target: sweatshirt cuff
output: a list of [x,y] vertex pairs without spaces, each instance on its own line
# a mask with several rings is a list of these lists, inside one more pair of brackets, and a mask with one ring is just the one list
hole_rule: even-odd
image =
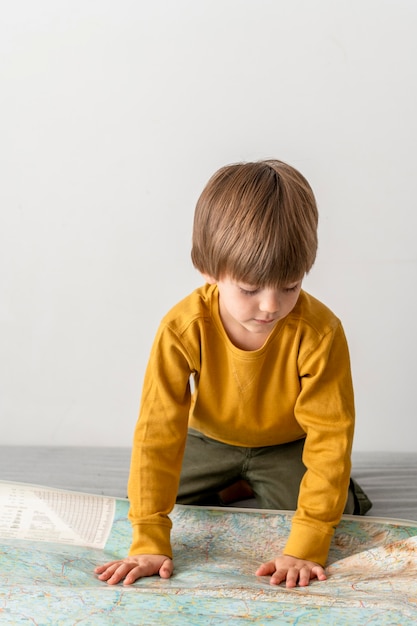
[[283,551],[285,555],[290,555],[297,558],[318,563],[324,567],[326,563],[330,546],[334,532],[333,527],[327,532],[316,528],[304,523],[293,521],[289,537]]
[[133,535],[132,542],[129,552],[129,556],[141,554],[159,554],[164,555],[172,559],[172,550],[170,540],[170,534],[171,526],[170,523],[166,526],[159,524],[140,524],[132,526]]

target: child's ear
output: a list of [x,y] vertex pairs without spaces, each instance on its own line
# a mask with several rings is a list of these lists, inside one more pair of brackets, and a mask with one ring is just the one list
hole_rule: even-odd
[[202,274],[202,275],[205,281],[209,284],[214,284],[218,281],[215,278],[207,274],[203,273]]

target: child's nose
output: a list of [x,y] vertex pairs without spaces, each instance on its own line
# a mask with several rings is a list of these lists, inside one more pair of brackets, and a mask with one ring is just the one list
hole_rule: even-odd
[[274,313],[278,311],[280,307],[279,298],[279,294],[273,292],[265,292],[261,298],[259,307],[262,311],[270,313]]

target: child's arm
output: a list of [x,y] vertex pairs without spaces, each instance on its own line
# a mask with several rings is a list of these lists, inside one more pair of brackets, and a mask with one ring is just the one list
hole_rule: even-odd
[[101,580],[115,585],[124,579],[125,586],[140,578],[159,574],[163,578],[169,578],[173,571],[172,555],[170,541],[171,522],[169,516],[175,502],[187,432],[190,397],[189,380],[191,369],[181,349],[181,344],[167,330],[165,340],[160,340],[160,332],[155,340],[144,381],[140,416],[135,431],[132,453],[128,490],[130,505],[129,516],[133,533],[130,555],[123,559],[112,561],[96,567],[95,572]]
[[[282,555],[273,561],[277,566],[278,571],[284,562],[284,570],[289,558],[306,563],[312,577],[323,572],[334,531],[340,521],[346,502],[349,486],[351,463],[350,457],[354,430],[354,401],[348,349],[342,326],[338,323],[328,332],[323,335],[318,345],[302,354],[299,367],[301,388],[295,409],[295,417],[306,434],[302,460],[307,469],[300,485],[297,509],[293,517],[289,536]],[[290,568],[299,566],[290,564],[286,576],[287,583],[292,584],[296,574]]]
[[104,581],[111,585],[116,584],[123,580],[125,585],[131,584],[140,578],[159,574],[161,578],[170,578],[173,571],[173,561],[165,555],[138,555],[131,556],[121,560],[112,561],[97,567],[94,570],[100,580]]
[[270,583],[276,585],[286,581],[286,588],[296,587],[297,582],[299,586],[307,586],[312,579],[316,578],[321,581],[326,580],[326,575],[323,567],[317,563],[310,561],[300,559],[287,555],[282,555],[273,560],[262,564],[255,573],[258,576],[271,576]]

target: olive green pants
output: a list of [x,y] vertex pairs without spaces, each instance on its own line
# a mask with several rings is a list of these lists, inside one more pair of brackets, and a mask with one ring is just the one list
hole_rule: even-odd
[[[188,435],[180,480],[177,502],[181,504],[191,504],[217,506],[223,504],[218,492],[242,479],[248,482],[254,493],[259,508],[284,510],[296,510],[300,483],[306,469],[302,461],[304,439],[286,444],[255,448],[249,448],[228,445],[209,438],[190,428]],[[357,483],[351,479],[344,513],[350,514],[365,514],[373,505]]]

